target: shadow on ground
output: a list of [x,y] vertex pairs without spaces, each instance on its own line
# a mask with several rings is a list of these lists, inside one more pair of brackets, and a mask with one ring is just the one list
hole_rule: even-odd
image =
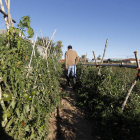
[[2,124],[3,118],[2,119],[3,113],[3,111],[1,105],[0,106],[0,140],[14,140],[12,137],[7,134],[1,124]]
[[69,92],[70,97],[63,97],[63,99],[61,101],[62,108],[57,108],[56,124],[57,126],[57,136],[56,140],[99,140],[100,138],[95,137],[93,131],[93,124],[85,118],[85,114],[84,110],[75,106],[76,97],[75,92],[76,91],[72,90],[72,87],[66,87],[66,92]]

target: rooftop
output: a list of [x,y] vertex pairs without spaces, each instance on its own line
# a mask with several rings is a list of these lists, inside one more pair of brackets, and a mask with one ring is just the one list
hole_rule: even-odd
[[[126,59],[121,60],[123,61],[135,61],[137,60],[133,58],[130,58]],[[140,62],[140,59],[139,60]]]

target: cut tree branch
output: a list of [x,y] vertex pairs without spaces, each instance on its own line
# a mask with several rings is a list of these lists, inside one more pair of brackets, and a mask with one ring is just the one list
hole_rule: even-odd
[[[4,17],[8,17],[8,13],[7,15],[1,8],[0,11],[4,16]],[[17,22],[13,19],[11,20],[15,23]]]

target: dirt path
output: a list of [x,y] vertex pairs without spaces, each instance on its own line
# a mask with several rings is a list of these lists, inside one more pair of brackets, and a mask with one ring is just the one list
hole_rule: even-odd
[[76,99],[75,96],[75,91],[71,88],[73,87],[68,87],[64,90],[71,95],[62,99],[61,102],[62,107],[61,108],[57,108],[55,112],[53,112],[49,121],[49,129],[50,133],[48,137],[49,140],[100,140],[100,138],[99,137],[95,137],[91,134],[93,134],[93,124],[90,122],[85,118],[85,114],[83,110],[75,106],[74,105]]

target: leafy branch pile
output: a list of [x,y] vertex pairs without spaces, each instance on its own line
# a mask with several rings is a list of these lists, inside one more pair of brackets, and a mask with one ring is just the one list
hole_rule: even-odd
[[[23,32],[27,30],[28,37],[32,37],[34,33],[32,28],[30,26],[30,17],[23,17],[18,26],[20,28],[11,27],[5,38],[1,44],[0,49],[0,76],[1,80],[0,84],[1,88],[0,98],[1,104],[3,111],[3,118],[2,125],[5,129],[6,133],[15,139],[27,140],[28,139],[47,139],[48,131],[48,122],[49,114],[53,111],[54,107],[59,105],[60,99],[59,86],[59,82],[61,71],[61,65],[60,65],[56,55],[52,54],[47,59],[43,59],[41,56],[39,57],[34,56],[32,60],[31,67],[29,70],[28,67],[32,49],[32,44],[26,41],[18,35],[20,34],[24,35]],[[5,139],[4,137],[1,138]]]
[[101,68],[101,76],[98,75],[98,69],[93,67],[94,66],[89,66],[85,67],[81,65],[78,65],[77,75],[78,87],[77,97],[78,99],[78,105],[85,107],[88,111],[89,112],[88,117],[92,118],[92,119],[96,125],[96,128],[94,128],[95,135],[100,135],[102,139],[107,140],[116,140],[120,139],[127,140],[139,139],[140,123],[140,98],[139,94],[140,90],[140,82],[138,82],[136,86],[134,88],[128,101],[123,113],[122,112],[121,107],[127,93],[131,85],[131,84],[136,76],[137,72],[136,70],[125,68],[105,67]]

